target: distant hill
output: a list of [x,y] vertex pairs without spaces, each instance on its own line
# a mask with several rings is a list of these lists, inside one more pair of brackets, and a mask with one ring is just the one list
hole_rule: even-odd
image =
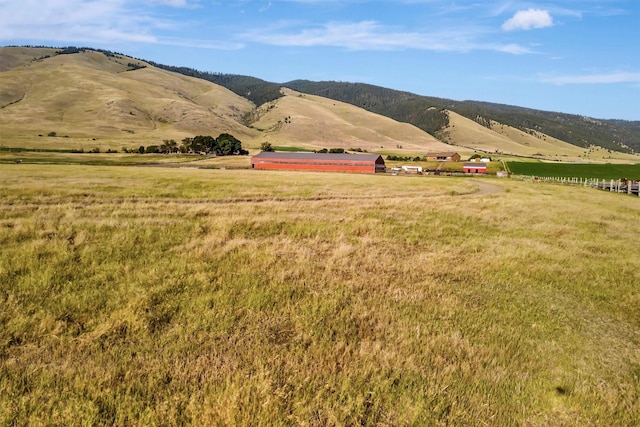
[[[242,141],[245,148],[256,149],[265,141],[277,146],[302,147],[309,149],[338,148],[416,153],[453,148],[414,126],[396,121],[345,103],[290,91],[281,91],[281,86],[265,85],[250,77],[218,75],[183,69],[174,72],[172,67],[156,67],[151,63],[109,51],[73,47],[61,49],[6,47],[0,49],[0,63],[6,66],[0,74],[0,146],[52,149],[121,149],[162,143],[166,139],[180,140],[200,134],[216,136],[222,133],[230,133]],[[241,96],[212,80],[223,82],[246,96]],[[257,105],[250,100],[270,100]]]
[[514,106],[474,101],[455,101],[446,99],[422,96],[361,83],[323,82],[299,81],[287,82],[284,85],[293,89],[347,102],[389,117],[410,123],[434,135],[446,130],[448,122],[444,116],[444,110],[450,110],[489,128],[492,121],[527,132],[539,132],[580,147],[588,148],[591,144],[621,152],[640,151],[640,122],[616,120],[598,120],[582,116],[553,112],[542,111]]
[[576,115],[538,110],[508,105],[476,101],[458,101],[441,98],[424,96],[363,83],[297,80],[283,83],[268,82],[252,77],[237,75],[199,72],[195,70],[182,67],[173,67],[155,64],[157,66],[208,80],[226,87],[238,95],[249,98],[258,105],[276,99],[280,96],[279,88],[283,86],[305,93],[312,94],[348,103],[402,122],[410,123],[435,136],[447,130],[449,124],[446,111],[449,110],[474,121],[483,126],[489,127],[489,123],[496,122],[529,133],[540,133],[582,148],[597,146],[610,150],[626,153],[640,152],[640,121],[602,120]]
[[352,105],[324,97],[306,94],[288,89],[282,89],[280,97],[272,101],[261,105],[254,111],[250,126],[261,131],[264,139],[274,145],[286,145],[288,141],[296,141],[296,146],[303,148],[347,148],[381,152],[405,151],[424,154],[428,151],[452,151],[458,148],[444,143],[413,125],[396,121],[388,117],[370,112]]
[[[139,60],[110,52],[85,49],[50,49],[0,48],[0,63],[7,64],[3,58],[12,58],[10,68],[0,72],[0,103],[1,143],[7,146],[31,146],[35,144],[74,148],[88,144],[106,147],[112,145],[118,149],[126,145],[160,143],[165,139],[179,139],[205,133],[217,136],[224,131],[242,139],[257,137],[258,132],[244,125],[241,120],[255,107],[251,102],[221,86],[159,69]],[[48,138],[55,133],[57,138]]]
[[42,140],[32,140],[35,134],[41,135],[53,131],[72,138],[98,138],[108,144],[156,143],[168,138],[179,139],[197,134],[233,133],[250,147],[259,147],[261,142],[310,148],[355,147],[386,152],[411,150],[416,153],[432,150],[480,151],[546,158],[598,159],[625,156],[611,153],[640,153],[640,121],[600,120],[579,116],[476,101],[458,101],[424,96],[362,83],[295,81],[280,83],[269,82],[250,76],[216,73],[154,63],[108,51],[86,48],[0,47],[0,102],[1,142],[6,145],[7,138],[41,145]]

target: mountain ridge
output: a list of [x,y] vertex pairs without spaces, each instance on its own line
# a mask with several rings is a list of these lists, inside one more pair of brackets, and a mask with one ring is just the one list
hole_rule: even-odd
[[[632,154],[640,143],[640,123],[620,120],[599,120],[584,117],[474,101],[459,101],[423,96],[362,83],[294,81],[279,84],[249,76],[204,72],[185,67],[168,66],[103,50],[88,48],[0,47],[0,76],[5,89],[0,96],[0,119],[18,134],[21,121],[25,131],[34,132],[33,125],[55,127],[69,119],[68,129],[83,137],[94,135],[118,137],[129,136],[134,144],[144,139],[177,138],[218,127],[248,141],[249,146],[257,147],[263,142],[309,148],[354,147],[385,152],[442,150],[499,152],[526,156],[587,158],[594,146]],[[50,93],[34,104],[24,101],[28,89],[32,91],[47,80],[63,77],[62,83],[48,87]],[[485,136],[475,141],[460,130],[473,127],[469,122],[462,123],[460,116],[474,122],[472,134]],[[316,96],[330,101],[311,101],[310,96]],[[612,140],[601,144],[603,132]],[[316,112],[302,116],[297,113],[312,109]],[[80,66],[74,54],[84,55]],[[95,118],[96,114],[105,118],[100,124]],[[31,72],[28,86],[23,77]],[[31,92],[28,101],[34,101],[35,92]],[[358,110],[349,110],[347,104]]]
[[203,78],[226,87],[238,94],[252,100],[257,104],[277,99],[279,88],[283,86],[300,92],[317,95],[349,103],[379,114],[412,124],[435,136],[446,129],[448,124],[443,110],[451,110],[484,126],[488,122],[493,121],[529,132],[534,131],[546,134],[556,139],[584,148],[596,145],[606,149],[629,153],[640,152],[640,121],[630,121],[615,119],[598,119],[580,115],[481,101],[464,100],[460,101],[443,98],[419,95],[413,93],[362,83],[327,81],[315,82],[307,80],[295,80],[283,83],[275,83],[248,76],[217,73],[202,72],[184,67],[176,67],[153,63],[157,67]]

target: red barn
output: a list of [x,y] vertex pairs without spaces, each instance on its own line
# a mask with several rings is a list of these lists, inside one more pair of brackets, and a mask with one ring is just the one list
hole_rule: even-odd
[[487,167],[486,163],[474,162],[470,162],[468,163],[464,163],[463,166],[463,172],[466,173],[487,173]]
[[286,170],[309,171],[374,173],[386,172],[386,167],[382,156],[375,154],[340,154],[336,153],[282,152],[262,152],[252,157],[251,164],[251,169]]

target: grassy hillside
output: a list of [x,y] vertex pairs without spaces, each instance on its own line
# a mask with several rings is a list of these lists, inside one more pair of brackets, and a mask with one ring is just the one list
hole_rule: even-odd
[[544,111],[500,104],[470,101],[452,103],[450,108],[458,113],[481,123],[491,120],[525,131],[537,131],[580,147],[587,148],[592,144],[610,150],[622,152],[640,152],[640,122],[616,120],[602,120],[576,115]]
[[[232,133],[239,138],[251,138],[257,133],[241,124],[242,118],[254,107],[252,103],[224,88],[204,81],[160,70],[133,59],[94,51],[82,51],[77,53],[57,55],[25,63],[0,74],[0,85],[11,89],[0,94],[0,115],[2,144],[7,146],[28,147],[67,148],[94,147],[119,149],[123,146],[136,146],[140,144],[161,143],[163,139],[177,139],[202,134]],[[1,56],[20,48],[2,48]],[[51,133],[56,133],[56,138],[47,137]]]
[[30,63],[36,60],[56,55],[59,49],[49,48],[24,48],[0,47],[0,56],[2,59],[0,62],[0,72],[10,70]]
[[342,82],[315,82],[303,80],[297,80],[285,83],[285,86],[306,93],[318,95],[331,99],[339,100],[394,119],[403,122],[410,123],[434,136],[447,126],[447,115],[443,108],[433,108],[445,104],[447,100],[430,97],[423,97],[413,94],[366,84]]
[[640,123],[611,120],[597,120],[585,117],[555,112],[548,112],[506,105],[472,101],[456,101],[432,97],[427,97],[370,85],[356,83],[295,81],[284,84],[288,87],[307,93],[311,93],[351,103],[401,121],[411,123],[432,134],[436,135],[447,127],[448,123],[444,117],[444,110],[449,110],[484,125],[492,121],[523,131],[536,131],[573,145],[584,148],[594,145],[620,152],[640,151]]
[[373,114],[365,110],[346,103],[284,89],[282,97],[261,106],[255,111],[252,126],[263,131],[264,139],[276,146],[292,143],[297,147],[314,148],[358,148],[369,151],[391,151],[400,153],[404,152],[422,155],[429,151],[447,151],[457,149],[442,142],[412,125],[397,122],[387,117]]
[[637,198],[590,189],[481,179],[148,168],[0,164],[0,378],[0,424],[185,425],[634,425],[640,410],[639,272],[640,228]]
[[[13,68],[0,74],[0,82],[9,89],[0,96],[0,118],[4,125],[0,133],[0,144],[9,147],[78,150],[120,150],[124,147],[135,148],[141,145],[160,145],[164,139],[179,140],[199,134],[231,133],[242,141],[247,148],[257,149],[262,142],[268,141],[277,146],[297,146],[315,149],[331,147],[394,150],[414,155],[435,149],[445,149],[449,147],[415,127],[389,119],[346,104],[311,96],[306,97],[290,96],[257,107],[248,100],[202,78],[206,73],[196,73],[197,78],[157,68],[142,61],[110,52],[75,48],[45,52],[23,48],[3,48],[0,55],[19,58],[12,61]],[[177,69],[185,74],[195,74],[181,69]]]
[[[444,141],[454,141],[459,145],[483,152],[492,153],[513,154],[531,157],[535,156],[548,158],[563,157],[575,158],[588,156],[590,151],[539,133],[533,134],[494,122],[492,122],[487,126],[481,126],[476,122],[454,112],[448,110],[449,124],[441,134]],[[627,157],[632,160],[634,156],[618,154],[618,157]],[[590,153],[597,153],[593,149]]]
[[150,61],[149,63],[159,68],[212,82],[227,88],[237,94],[251,101],[258,106],[275,100],[282,96],[280,84],[265,81],[254,77],[241,75],[236,75],[195,70],[191,68],[160,64]]
[[[360,83],[294,81],[281,84],[263,81],[254,77],[197,71],[189,68],[150,63],[108,51],[83,48],[56,49],[5,47],[0,49],[0,84],[5,88],[0,94],[0,146],[77,149],[117,149],[162,143],[166,139],[178,140],[200,134],[232,133],[249,148],[258,149],[261,143],[270,139],[282,147],[301,146],[309,148],[366,146],[384,153],[400,154],[413,150],[412,155],[443,146],[444,142],[456,145],[452,150],[501,151],[519,156],[533,156],[554,159],[559,156],[575,159],[620,159],[637,161],[637,155],[625,156],[618,153],[640,148],[640,122],[606,121],[495,104],[428,97]],[[334,100],[318,104],[294,122],[284,122],[292,114],[285,111],[291,100],[282,100],[282,85],[303,93]],[[341,105],[348,104],[359,109],[332,108],[334,103]],[[279,104],[279,113],[265,110]],[[53,132],[60,138],[47,138]],[[362,118],[352,122],[354,114]],[[393,127],[387,118],[397,121]],[[461,117],[468,119],[463,127]]]

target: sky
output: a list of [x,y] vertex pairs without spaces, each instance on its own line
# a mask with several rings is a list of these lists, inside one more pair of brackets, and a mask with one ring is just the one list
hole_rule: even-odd
[[539,1],[503,0],[140,0],[0,0],[0,45],[76,46],[104,49],[167,65],[182,66],[210,72],[247,75],[278,83],[299,79],[366,83],[427,96],[493,102],[604,119],[640,120],[640,0],[561,0]]

